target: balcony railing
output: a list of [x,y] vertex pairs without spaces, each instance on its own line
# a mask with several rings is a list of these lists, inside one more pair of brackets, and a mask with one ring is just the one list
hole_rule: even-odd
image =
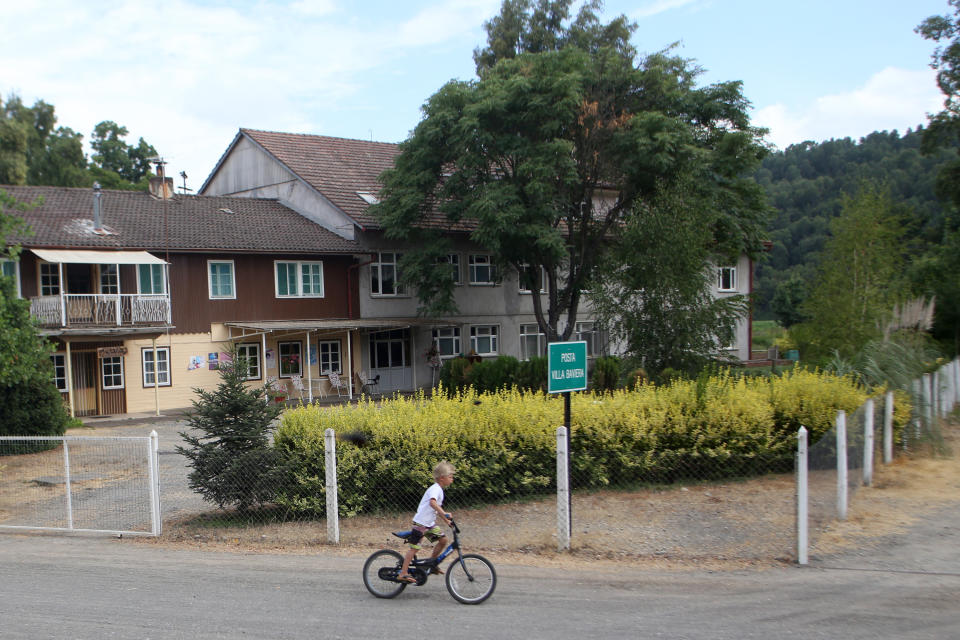
[[123,294],[65,294],[57,296],[44,296],[31,298],[31,313],[42,327],[103,327],[163,325],[170,323],[170,297],[165,295]]

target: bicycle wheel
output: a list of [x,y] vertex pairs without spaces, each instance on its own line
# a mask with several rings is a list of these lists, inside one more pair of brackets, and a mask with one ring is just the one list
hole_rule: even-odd
[[403,558],[398,552],[391,550],[381,550],[374,553],[366,560],[363,570],[363,582],[370,593],[379,598],[393,598],[404,590],[406,583],[396,582],[395,578],[402,564]]
[[491,596],[496,586],[496,573],[493,564],[478,554],[464,554],[460,560],[455,560],[448,566],[446,574],[446,585],[451,596],[459,602],[465,604],[479,604]]

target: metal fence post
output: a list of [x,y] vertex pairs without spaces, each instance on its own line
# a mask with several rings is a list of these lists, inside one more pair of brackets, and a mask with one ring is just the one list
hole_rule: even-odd
[[874,452],[874,400],[870,398],[865,401],[864,439],[863,460],[863,484],[869,487],[872,483]]
[[63,439],[64,459],[65,486],[66,494],[67,524],[67,529],[73,529],[72,493],[71,486],[70,464],[68,443],[67,439]]
[[149,490],[151,509],[151,533],[155,536],[159,536],[161,532],[160,501],[159,482],[158,453],[159,449],[157,431],[152,430],[147,445],[148,473]]
[[887,391],[885,395],[883,432],[883,458],[884,464],[891,464],[893,456],[893,422],[894,400],[894,395],[893,391]]
[[805,427],[801,426],[798,432],[797,470],[797,560],[799,565],[808,565],[808,433]]
[[567,465],[567,428],[560,426],[556,431],[556,448],[557,454],[556,458],[557,476],[557,527],[558,551],[570,550],[570,541],[571,537],[569,512],[570,500],[569,477]]
[[[923,401],[922,406],[924,419],[925,421],[924,426],[929,434],[932,427],[933,417],[932,407],[933,403],[932,394],[933,390],[931,373],[923,374],[921,384]],[[918,432],[917,436],[919,440],[920,435]]]
[[336,468],[336,438],[334,430],[327,428],[325,432],[325,463],[327,538],[330,543],[338,544],[340,539],[339,524],[337,475]]
[[837,461],[837,503],[838,519],[842,520],[846,520],[847,516],[847,492],[848,474],[846,430],[846,415],[844,410],[839,410],[836,415]]

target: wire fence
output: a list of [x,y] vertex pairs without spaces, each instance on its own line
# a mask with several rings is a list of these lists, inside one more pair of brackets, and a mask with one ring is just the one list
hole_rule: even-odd
[[[329,435],[310,459],[274,459],[284,473],[265,468],[262,458],[239,455],[231,472],[211,475],[202,483],[190,474],[198,472],[176,448],[185,444],[176,433],[189,427],[181,421],[162,433],[150,463],[145,438],[104,438],[22,439],[0,438],[0,526],[159,534],[152,510],[150,473],[156,474],[165,537],[289,548],[332,543],[371,546],[395,543],[389,531],[407,528],[430,478],[431,460],[396,473],[397,452],[383,451],[380,459],[359,466],[352,461],[364,442]],[[709,455],[667,448],[614,460],[610,451],[581,446],[573,430],[567,495],[556,455],[566,441],[482,459],[451,460],[459,466],[455,481],[446,491],[446,508],[455,513],[472,549],[531,552],[569,548],[599,557],[657,557],[690,560],[798,560],[797,474],[793,450],[761,457],[716,451]],[[840,423],[809,448],[809,526],[811,543],[842,514],[843,504],[864,482],[864,471],[887,458],[887,451],[912,451],[939,438],[936,418],[945,416],[957,402],[957,361],[916,384],[912,424],[885,439],[881,432],[889,410],[882,402],[843,416],[843,438],[837,439]],[[226,479],[252,496],[271,496],[262,502],[253,498],[239,509]],[[870,420],[881,430],[872,442],[867,434]],[[499,483],[478,482],[495,474]],[[837,463],[841,458],[849,461],[844,471]]]

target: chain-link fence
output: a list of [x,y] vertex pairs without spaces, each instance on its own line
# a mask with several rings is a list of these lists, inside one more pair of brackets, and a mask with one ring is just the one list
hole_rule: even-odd
[[111,532],[121,534],[160,534],[159,490],[154,438],[146,437],[8,437],[0,437],[0,529],[16,529]]

